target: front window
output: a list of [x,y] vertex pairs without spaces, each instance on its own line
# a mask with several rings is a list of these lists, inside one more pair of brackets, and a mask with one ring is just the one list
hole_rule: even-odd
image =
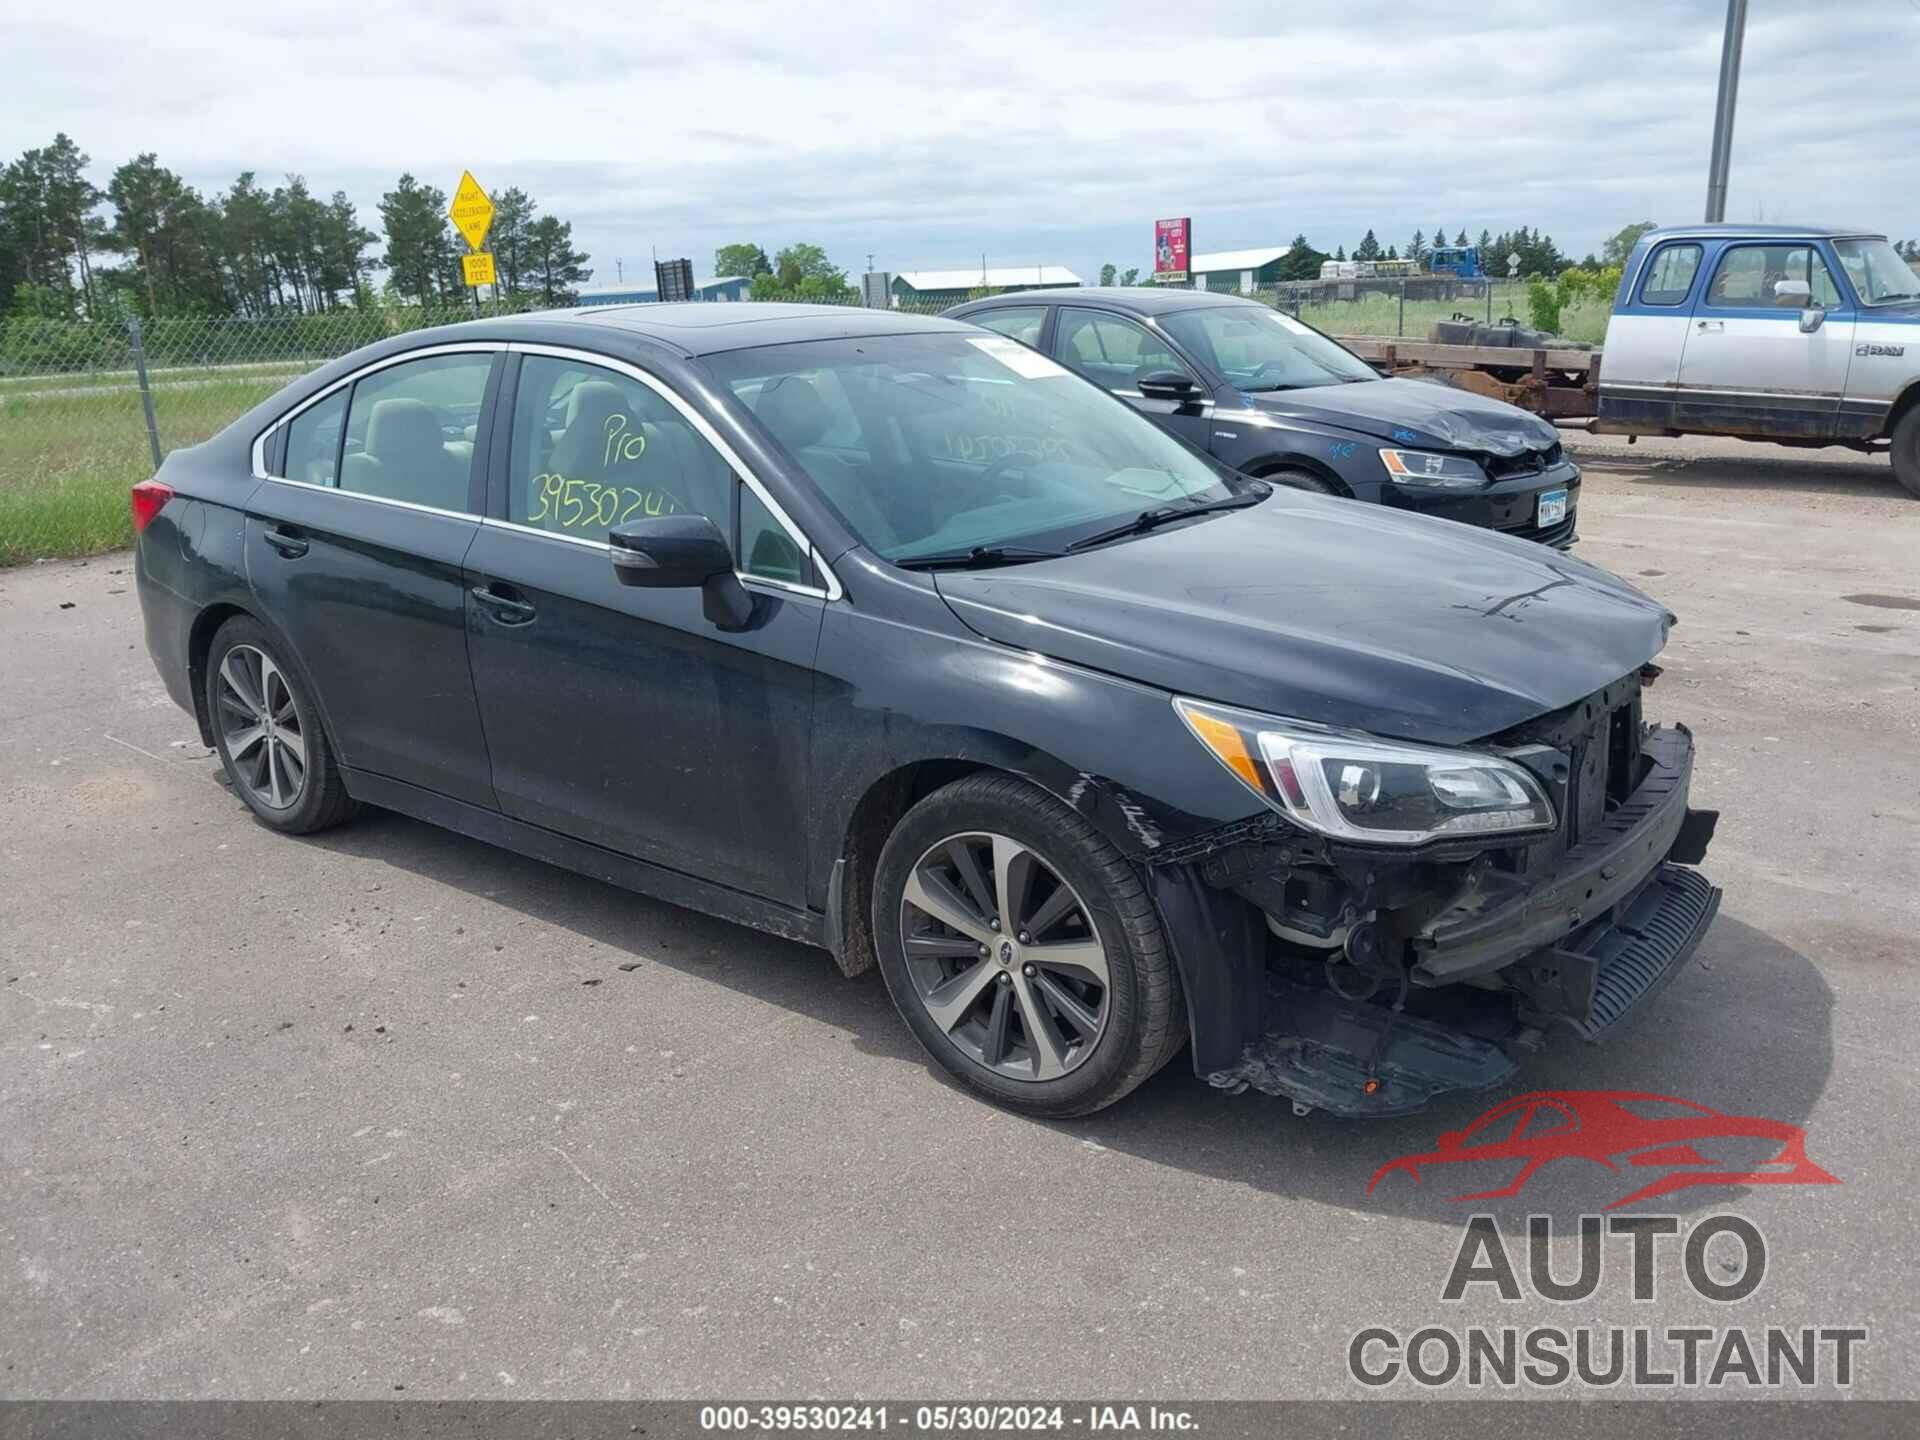
[[1165,316],[1160,323],[1177,341],[1242,391],[1261,392],[1380,379],[1378,372],[1311,327],[1263,306],[1251,304],[1194,309]]
[[1834,248],[1863,305],[1872,307],[1920,298],[1920,275],[1886,239],[1836,240]]
[[1003,336],[941,332],[772,346],[711,355],[704,362],[804,470],[853,532],[881,556],[894,561],[1004,546],[1052,550],[1155,507],[1228,499],[1241,488],[1231,474],[1048,359]]
[[1831,309],[1839,304],[1839,294],[1832,276],[1817,250],[1803,241],[1794,244],[1737,246],[1729,249],[1722,258],[1707,292],[1706,304],[1718,308],[1766,308],[1799,310],[1804,302],[1792,294],[1782,295],[1777,287],[1783,282],[1805,282],[1809,288],[1811,305]]

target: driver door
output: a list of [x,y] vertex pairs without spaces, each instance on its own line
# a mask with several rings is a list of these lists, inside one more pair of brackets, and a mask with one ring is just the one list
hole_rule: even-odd
[[[711,428],[657,376],[573,351],[520,355],[493,441],[488,514],[466,559],[467,635],[474,683],[500,809],[517,819],[696,877],[793,906],[802,904],[814,661],[826,596],[807,548],[772,512],[715,445]],[[728,538],[757,605],[753,621],[741,631],[722,631],[704,615],[699,590],[625,587],[615,576],[605,541],[608,528],[637,518],[687,512],[706,513]]]
[[[1852,359],[1855,314],[1815,245],[1805,239],[1785,243],[1729,245],[1719,256],[1712,276],[1693,309],[1680,362],[1674,424],[1682,430],[1796,438],[1825,438],[1833,432]],[[1811,290],[1809,305],[1774,293],[1781,281],[1805,282]],[[1810,332],[1801,329],[1802,308],[1823,311],[1821,323]]]
[[[1209,449],[1212,410],[1211,389],[1173,349],[1166,340],[1136,321],[1110,313],[1065,305],[1059,311],[1053,343],[1054,358],[1128,402],[1164,428],[1202,451]],[[1189,376],[1198,388],[1196,400],[1181,402],[1145,398],[1135,386],[1136,377],[1157,371],[1171,371]]]

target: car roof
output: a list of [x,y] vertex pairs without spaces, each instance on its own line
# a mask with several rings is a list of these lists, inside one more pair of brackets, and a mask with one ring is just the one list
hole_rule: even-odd
[[593,349],[596,340],[604,344],[608,331],[643,338],[691,357],[760,346],[844,338],[966,330],[963,325],[938,318],[855,306],[740,302],[644,302],[539,312],[461,326],[511,338],[518,332],[550,340],[556,332],[573,331],[574,342]]
[[1884,234],[1860,227],[1805,226],[1781,224],[1714,222],[1658,228],[1648,232],[1643,238],[1652,241],[1674,238],[1781,238],[1800,239],[1823,238],[1885,238]]
[[1250,297],[1233,294],[1154,286],[1150,287],[1084,287],[1015,291],[958,306],[944,313],[962,318],[968,313],[1011,305],[1042,303],[1075,304],[1090,302],[1144,316],[1150,316],[1209,306],[1262,304]]

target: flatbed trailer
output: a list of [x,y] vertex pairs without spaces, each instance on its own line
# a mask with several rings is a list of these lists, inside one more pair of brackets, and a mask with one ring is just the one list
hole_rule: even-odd
[[1353,352],[1396,378],[1431,378],[1524,408],[1556,422],[1590,420],[1597,416],[1601,350],[1580,348],[1534,348],[1452,345],[1399,338],[1343,335],[1333,337]]

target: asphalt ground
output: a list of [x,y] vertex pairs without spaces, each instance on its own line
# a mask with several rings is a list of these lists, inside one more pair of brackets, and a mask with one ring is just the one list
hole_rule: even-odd
[[[1076,1123],[1036,1123],[984,1106],[930,1071],[873,975],[846,982],[821,953],[669,907],[385,813],[305,842],[270,835],[232,797],[147,659],[126,555],[0,572],[0,1394],[17,1397],[1345,1397],[1428,1393],[1403,1375],[1372,1393],[1348,1374],[1349,1340],[1363,1327],[1544,1326],[1866,1327],[1846,1394],[1916,1397],[1916,1021],[1920,1021],[1920,510],[1876,460],[1736,445],[1574,441],[1587,473],[1579,554],[1626,574],[1681,615],[1647,708],[1699,736],[1696,802],[1725,812],[1706,867],[1727,898],[1698,956],[1632,1030],[1601,1049],[1556,1041],[1500,1092],[1452,1099],[1417,1117],[1362,1125],[1205,1087],[1180,1060],[1115,1110]],[[1660,1252],[1655,1300],[1634,1301],[1626,1238],[1605,1239],[1602,1284],[1587,1301],[1540,1299],[1525,1269],[1526,1215],[1551,1217],[1558,1274],[1577,1268],[1577,1222],[1659,1173],[1562,1160],[1512,1199],[1466,1204],[1446,1167],[1367,1191],[1376,1167],[1464,1125],[1505,1095],[1533,1089],[1644,1090],[1805,1127],[1807,1154],[1839,1184],[1694,1187],[1620,1213],[1744,1217],[1766,1240],[1765,1280],[1739,1301],[1706,1300],[1688,1284],[1678,1244]],[[1473,1210],[1490,1211],[1513,1249],[1523,1299],[1478,1283],[1457,1303],[1440,1298]],[[1629,1398],[1677,1389],[1571,1386],[1523,1392]],[[1724,1236],[1704,1253],[1723,1284],[1741,1267]],[[1811,1392],[1835,1396],[1832,1347]]]

